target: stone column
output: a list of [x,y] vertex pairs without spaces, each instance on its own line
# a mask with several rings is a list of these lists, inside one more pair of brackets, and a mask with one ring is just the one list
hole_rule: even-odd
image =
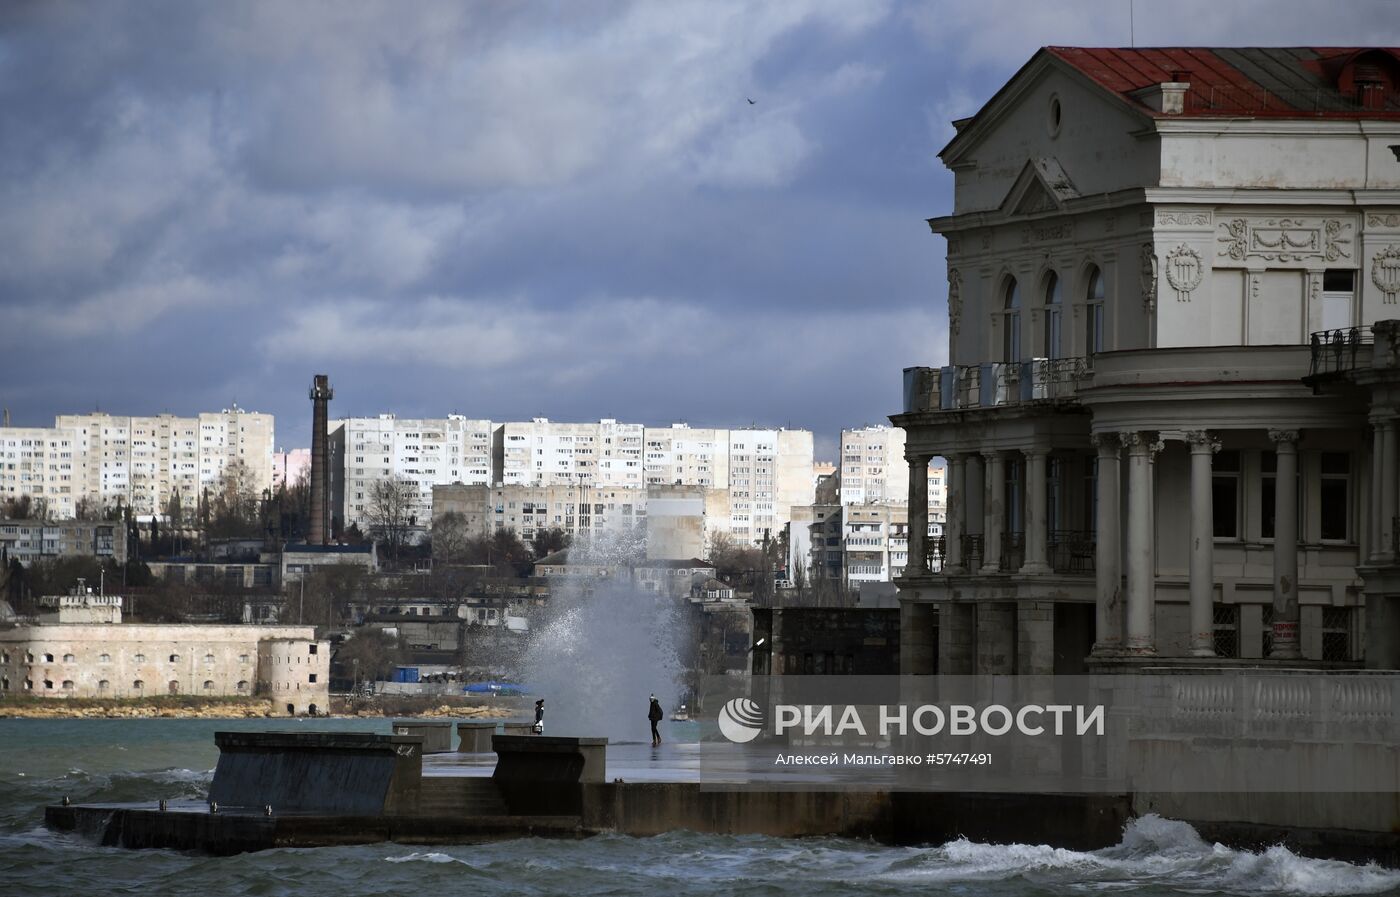
[[900,598],[900,675],[934,675],[935,638],[934,623],[936,616],[935,605],[923,600],[916,590],[911,598]]
[[1376,421],[1380,456],[1378,488],[1379,494],[1377,498],[1379,519],[1378,549],[1374,556],[1386,564],[1395,562],[1394,541],[1394,519],[1397,513],[1397,462],[1396,422],[1394,418],[1386,418]]
[[908,557],[904,576],[925,575],[929,573],[927,545],[928,517],[928,474],[929,456],[920,454],[906,455],[909,465],[908,504]]
[[1152,456],[1160,447],[1155,432],[1134,431],[1119,434],[1129,453],[1129,484],[1127,538],[1127,606],[1126,649],[1130,654],[1155,655],[1155,568],[1153,475]]
[[945,540],[944,573],[957,574],[965,573],[961,539],[966,530],[965,514],[966,510],[965,494],[966,490],[966,467],[964,454],[951,454],[945,456],[948,462],[947,513],[944,530]]
[[984,464],[984,557],[980,573],[987,574],[1000,572],[1001,551],[1005,517],[1005,478],[1003,454],[999,451],[983,452]]
[[1273,570],[1274,587],[1273,602],[1273,642],[1270,657],[1277,659],[1296,659],[1301,657],[1299,635],[1299,612],[1297,596],[1298,555],[1297,522],[1297,431],[1269,430],[1269,438],[1276,444],[1275,512]]
[[1048,527],[1047,516],[1047,464],[1048,450],[1041,447],[1032,447],[1024,451],[1027,463],[1024,536],[1025,542],[1025,557],[1020,573],[1040,574],[1052,572],[1047,560]]
[[1120,492],[1120,441],[1115,433],[1101,433],[1091,435],[1091,441],[1097,450],[1098,465],[1096,483],[1096,629],[1094,653],[1098,655],[1113,654],[1122,650],[1122,602]]
[[1187,432],[1186,437],[1191,451],[1190,485],[1190,606],[1191,656],[1214,657],[1213,618],[1214,590],[1212,458],[1221,445],[1204,430]]

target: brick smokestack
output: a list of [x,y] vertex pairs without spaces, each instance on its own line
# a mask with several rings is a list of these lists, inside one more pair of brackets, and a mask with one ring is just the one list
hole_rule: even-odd
[[329,485],[328,441],[328,404],[333,395],[327,375],[319,374],[314,376],[309,396],[313,403],[313,424],[311,450],[310,493],[310,518],[306,543],[312,545],[329,545],[331,533],[329,509],[330,490]]

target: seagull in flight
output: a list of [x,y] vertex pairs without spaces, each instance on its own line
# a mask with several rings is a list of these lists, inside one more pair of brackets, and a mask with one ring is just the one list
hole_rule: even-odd
[[745,97],[749,105],[755,105],[756,101],[750,98]]

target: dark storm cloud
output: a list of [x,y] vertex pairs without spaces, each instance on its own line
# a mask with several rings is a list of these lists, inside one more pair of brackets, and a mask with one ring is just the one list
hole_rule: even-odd
[[[0,402],[27,425],[98,406],[118,413],[193,412],[237,403],[279,415],[279,443],[306,442],[305,381],[326,370],[338,388],[334,413],[622,419],[719,425],[782,424],[811,427],[826,446],[840,427],[878,421],[898,406],[900,367],[944,358],[943,247],[921,220],[948,210],[951,182],[934,155],[950,134],[948,119],[972,113],[1041,43],[1122,44],[1129,40],[1126,3],[705,2],[688,3],[9,3],[0,10]],[[1394,43],[1387,3],[1199,2],[1137,5],[1140,43]]]

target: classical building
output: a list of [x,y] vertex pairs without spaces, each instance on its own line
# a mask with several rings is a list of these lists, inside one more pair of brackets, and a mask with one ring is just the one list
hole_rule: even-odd
[[165,695],[242,696],[260,695],[273,699],[275,711],[293,715],[326,713],[329,706],[329,642],[316,640],[313,627],[225,625],[150,625],[121,623],[121,597],[84,594],[41,597],[44,610],[35,624],[0,630],[0,700],[17,695],[60,698],[135,698]]
[[1396,666],[1395,559],[1397,366],[1394,322],[1400,309],[1400,57],[1394,49],[1091,49],[1043,48],[973,117],[956,122],[957,134],[939,154],[956,179],[953,213],[928,222],[948,243],[949,363],[905,370],[905,409],[891,420],[906,430],[911,509],[925,506],[923,471],[938,457],[949,466],[948,538],[910,545],[911,561],[900,583],[903,670],[913,673],[1050,673],[1151,663],[1304,662]]

